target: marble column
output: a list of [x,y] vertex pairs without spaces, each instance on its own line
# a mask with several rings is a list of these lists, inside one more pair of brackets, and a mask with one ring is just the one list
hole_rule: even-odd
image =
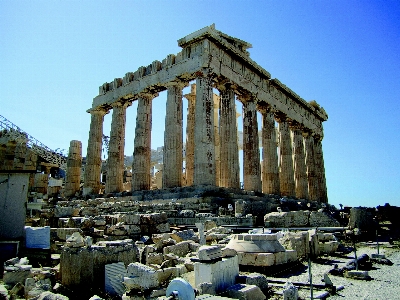
[[183,148],[183,136],[182,127],[183,123],[182,100],[182,90],[185,85],[184,83],[171,83],[167,89],[168,92],[167,97],[166,108],[165,125],[164,140],[162,184],[163,188],[182,187],[182,180],[183,158],[182,154]]
[[274,194],[279,195],[280,193],[279,167],[278,163],[277,142],[274,114],[269,107],[260,109],[262,116],[262,181],[262,187],[263,193],[270,194]]
[[84,186],[83,193],[84,195],[91,194],[95,194],[99,193],[100,187],[100,180],[102,160],[101,157],[102,149],[103,127],[104,115],[109,112],[101,108],[96,110],[89,110],[91,117],[91,121],[88,141],[86,163],[84,175]]
[[80,188],[81,171],[82,165],[82,143],[76,140],[72,140],[70,143],[69,152],[68,150],[67,168],[65,184],[64,195],[66,197],[74,196],[76,192],[79,192]]
[[113,111],[112,116],[111,129],[110,134],[108,155],[107,168],[107,173],[105,189],[106,193],[122,192],[123,190],[124,157],[125,139],[126,114],[126,110],[129,104],[128,102],[124,103],[119,102],[115,102],[112,106]]
[[150,170],[151,166],[151,139],[152,117],[152,99],[158,95],[144,94],[138,100],[137,115],[136,122],[132,170],[132,191],[145,190],[149,190],[151,186]]
[[210,75],[206,73],[196,78],[196,92],[195,115],[195,130],[194,143],[195,147],[194,152],[194,185],[211,185],[215,186],[216,180],[215,153],[214,119],[214,107],[212,84],[212,79]]
[[296,196],[295,190],[294,171],[293,167],[292,150],[290,132],[287,118],[282,114],[277,114],[276,117],[279,123],[278,126],[279,132],[280,164],[280,192],[282,196],[292,197]]
[[318,198],[320,202],[326,203],[328,202],[327,193],[327,188],[326,184],[325,171],[323,155],[322,146],[322,137],[319,136],[314,138],[314,144],[315,166],[315,170],[318,187]]
[[238,149],[237,124],[236,117],[235,96],[234,92],[229,85],[218,86],[221,98],[220,107],[219,134],[220,142],[220,186],[230,188],[240,188],[239,152]]
[[291,122],[290,128],[292,131],[293,143],[292,141],[293,149],[294,176],[295,180],[295,194],[298,199],[308,199],[308,185],[306,169],[305,158],[304,145],[303,136],[300,124],[295,122]]
[[191,84],[191,93],[183,96],[188,100],[187,117],[186,137],[185,158],[185,169],[186,185],[189,186],[193,185],[194,175],[194,141],[195,119],[195,111],[196,89],[196,84]]
[[215,159],[215,168],[216,180],[215,184],[216,186],[220,186],[220,148],[221,150],[219,131],[219,116],[220,100],[220,96],[217,95],[213,93],[214,109],[214,131]]
[[316,201],[318,201],[319,195],[317,178],[316,177],[315,166],[314,143],[314,137],[313,137],[311,132],[305,132],[303,133],[305,145],[306,161],[306,168],[308,184],[308,188],[309,200]]
[[244,189],[251,191],[262,192],[261,173],[259,143],[258,130],[257,111],[255,99],[250,96],[240,96],[239,98],[243,104],[243,153],[244,175],[243,177],[244,181]]

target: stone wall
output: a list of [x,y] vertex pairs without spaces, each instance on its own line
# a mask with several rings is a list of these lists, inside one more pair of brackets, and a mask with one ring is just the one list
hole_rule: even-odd
[[123,262],[126,266],[130,263],[138,261],[139,252],[136,246],[132,245],[132,241],[117,241],[106,243],[102,246],[81,247],[75,248],[66,247],[62,250],[60,262],[61,281],[64,286],[71,288],[81,288],[96,287],[104,289],[105,265],[110,263]]

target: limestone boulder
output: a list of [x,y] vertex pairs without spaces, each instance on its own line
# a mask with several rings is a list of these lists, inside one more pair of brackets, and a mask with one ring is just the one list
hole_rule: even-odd
[[255,285],[243,284],[236,284],[228,288],[227,292],[229,296],[230,297],[235,299],[246,300],[262,300],[266,299],[266,297],[259,287]]
[[159,283],[157,270],[148,266],[144,265],[140,263],[130,263],[127,268],[127,276],[123,278],[124,284],[128,291],[132,289],[140,289],[144,290],[158,287]]
[[165,255],[171,253],[176,255],[180,257],[184,257],[185,256],[190,252],[190,248],[189,246],[190,242],[188,241],[184,241],[179,243],[178,243],[175,245],[168,246],[163,248],[163,254]]
[[309,235],[307,231],[303,231],[305,232],[286,232],[283,237],[279,239],[279,242],[283,245],[285,249],[292,250],[296,250],[298,256],[301,257],[308,257],[310,251],[309,248]]
[[199,238],[196,234],[192,229],[188,229],[190,230],[173,231],[170,236],[175,240],[178,242],[186,241],[191,240],[197,242],[199,242]]

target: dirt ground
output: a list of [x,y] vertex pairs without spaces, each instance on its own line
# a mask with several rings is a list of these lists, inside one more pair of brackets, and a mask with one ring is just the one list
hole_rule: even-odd
[[[330,295],[327,299],[400,299],[400,248],[385,243],[385,245],[380,246],[380,254],[385,254],[386,258],[393,262],[392,266],[374,263],[368,272],[371,279],[370,281],[345,278],[340,276],[328,275],[332,282],[336,287],[343,286],[344,288],[336,293],[336,295]],[[312,262],[311,267],[313,284],[325,284],[322,280],[324,275],[337,264],[339,268],[343,266],[349,261],[354,258],[354,251],[347,255],[339,256],[324,256],[316,262]],[[298,282],[309,283],[308,263],[304,262],[293,270],[288,270],[268,278],[278,280],[293,282]],[[357,246],[357,256],[359,257],[363,254],[370,255],[377,252],[376,246],[364,243]],[[299,288],[299,297],[302,299],[310,299],[310,288]],[[325,290],[320,289],[313,289],[314,300]],[[282,299],[282,296],[273,296],[269,299]],[[282,290],[280,287],[272,288],[277,291]]]

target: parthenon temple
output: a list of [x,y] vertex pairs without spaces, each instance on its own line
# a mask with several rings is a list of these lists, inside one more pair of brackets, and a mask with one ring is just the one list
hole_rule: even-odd
[[[99,93],[93,100],[92,106],[88,111],[91,115],[91,121],[84,178],[84,194],[97,194],[100,188],[101,158],[104,115],[113,110],[109,145],[107,179],[105,189],[107,193],[122,192],[123,182],[126,111],[133,101],[138,101],[133,155],[131,191],[150,190],[150,169],[152,114],[152,100],[163,91],[167,90],[162,183],[163,189],[186,186],[212,186],[245,190],[322,202],[327,202],[327,192],[322,148],[323,130],[322,122],[328,119],[327,113],[314,101],[307,102],[252,60],[247,50],[251,44],[218,31],[211,25],[179,39],[178,44],[182,49],[177,55],[171,54],[161,61],[155,61],[146,67],[140,67],[134,72],[127,72],[123,78],[117,78],[100,86]],[[239,152],[235,100],[242,102],[243,134],[243,187],[240,182]],[[188,100],[185,169],[183,166],[183,98]],[[262,126],[261,135],[257,134],[259,127],[257,113],[261,113]],[[183,89],[193,83],[190,94],[183,96]],[[214,89],[219,91],[219,101],[214,103]],[[219,112],[215,118],[215,106],[219,106]]]

